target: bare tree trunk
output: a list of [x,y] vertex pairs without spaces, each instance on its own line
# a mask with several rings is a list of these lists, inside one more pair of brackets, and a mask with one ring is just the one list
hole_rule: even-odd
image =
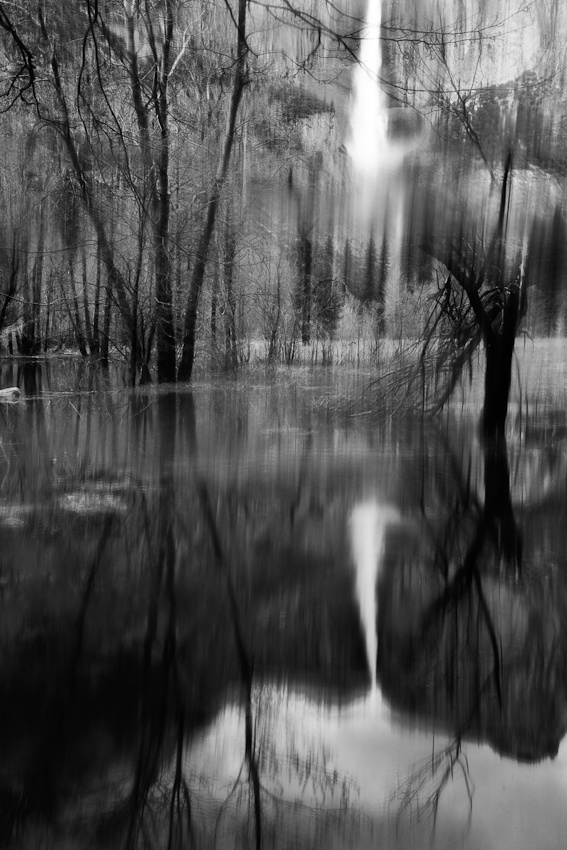
[[97,249],[96,264],[96,274],[94,298],[93,320],[92,333],[92,339],[91,352],[94,354],[98,354],[100,350],[100,332],[99,327],[100,307],[101,285],[102,278],[101,269],[100,255]]
[[112,297],[112,291],[111,286],[108,281],[105,288],[105,301],[103,323],[103,331],[100,351],[101,355],[101,363],[104,367],[108,367],[109,361],[109,351],[110,333],[111,319]]
[[218,269],[215,269],[212,279],[211,308],[210,315],[211,346],[214,353],[216,348],[217,336],[217,318],[219,302],[219,278]]
[[308,168],[308,192],[306,198],[298,197],[298,250],[299,270],[297,284],[296,299],[297,321],[300,327],[302,344],[307,346],[311,340],[311,334],[313,299],[313,265],[315,236],[315,200],[320,168],[322,163],[317,155],[310,162]]
[[88,351],[85,336],[83,331],[80,313],[79,301],[76,289],[74,267],[74,258],[70,254],[69,261],[69,280],[72,298],[72,303],[70,306],[66,300],[70,320],[73,327],[75,336],[81,355],[86,358]]
[[136,382],[140,358],[139,333],[138,325],[139,307],[139,275],[136,273],[132,298],[132,322],[130,330],[130,349],[129,372],[129,383],[132,387],[136,387]]
[[225,231],[224,258],[224,266],[226,301],[225,318],[225,368],[234,370],[238,364],[236,317],[236,299],[234,291],[234,273],[236,249],[236,241],[231,219],[231,213],[229,209],[227,216]]
[[157,157],[152,150],[147,106],[144,101],[143,85],[139,70],[135,39],[134,4],[124,5],[127,36],[132,98],[136,114],[141,151],[144,162],[145,182],[149,188],[154,232],[155,305],[156,317],[157,373],[159,383],[174,382],[176,378],[176,352],[172,297],[171,266],[169,250],[170,202],[169,175],[170,145],[168,106],[168,85],[171,68],[171,47],[173,38],[174,18],[171,0],[165,0],[165,30],[160,57],[157,51],[157,45],[150,16],[146,16],[145,22],[155,67],[155,76],[151,102],[160,130],[160,138]]
[[[19,352],[26,357],[34,354],[34,336],[32,306],[32,289],[31,280],[35,270],[34,266],[30,264],[29,255],[24,259],[24,271],[22,285],[22,326],[20,339],[18,345]],[[30,242],[30,222],[29,221],[24,226],[26,230],[26,241],[29,248]]]
[[144,256],[145,214],[143,214],[138,233],[138,251],[134,273],[134,280],[132,296],[132,323],[130,331],[130,350],[129,373],[129,382],[131,386],[135,386],[142,361],[142,349],[143,321],[140,312],[139,298],[140,284],[144,263]]
[[88,273],[87,256],[85,248],[83,246],[82,253],[82,293],[83,309],[85,328],[85,334],[89,348],[89,353],[94,353],[93,334],[93,329],[91,320],[90,309],[88,294]]
[[158,220],[156,226],[155,266],[156,286],[157,353],[157,374],[159,383],[169,382],[173,383],[176,379],[176,352],[172,302],[171,267],[169,252],[169,223],[170,213],[168,167],[167,162],[169,158],[169,143],[166,137],[166,131],[162,130],[163,135],[162,142],[163,147],[159,170],[159,183],[160,187]]
[[54,294],[54,276],[53,271],[49,273],[47,284],[46,307],[44,331],[43,349],[44,353],[47,353],[50,341],[51,325],[51,307]]
[[0,330],[3,328],[8,308],[16,293],[18,286],[20,263],[20,249],[18,243],[20,234],[17,235],[14,230],[12,244],[11,259],[8,283],[8,288],[4,300],[0,309]]
[[29,356],[34,354],[33,334],[33,319],[31,309],[31,289],[30,282],[31,270],[26,262],[23,281],[22,294],[22,327],[19,346],[20,353],[25,356]]
[[170,202],[169,168],[170,152],[170,143],[168,119],[168,78],[171,66],[170,53],[173,36],[174,20],[171,0],[166,0],[166,29],[162,52],[161,72],[157,110],[161,133],[158,167],[158,213],[156,227],[156,302],[157,324],[157,364],[158,382],[176,382],[176,346],[172,299],[172,270],[169,252]]
[[41,7],[38,7],[38,17],[44,39],[51,52],[50,62],[55,92],[60,105],[61,117],[51,122],[61,137],[68,155],[80,189],[81,197],[86,213],[97,235],[100,255],[107,270],[107,281],[115,294],[126,328],[130,329],[131,315],[124,279],[115,263],[113,250],[109,241],[101,213],[96,206],[92,182],[84,168],[72,130],[68,106],[59,70],[59,65],[56,50],[51,42]]
[[301,332],[302,345],[309,345],[311,337],[312,282],[313,244],[309,234],[311,229],[310,227],[308,232],[302,232],[300,235],[299,281],[298,304],[298,309]]
[[222,190],[226,181],[231,155],[236,133],[236,123],[238,112],[247,78],[246,60],[248,52],[246,33],[247,0],[239,0],[237,48],[237,57],[232,92],[223,145],[213,185],[208,199],[206,215],[197,248],[196,259],[191,278],[185,315],[182,354],[177,376],[180,381],[190,382],[194,365],[198,308],[208,255]]
[[39,214],[40,218],[37,252],[32,277],[32,298],[31,311],[33,334],[32,346],[34,355],[41,350],[41,332],[40,315],[42,291],[43,270],[45,231],[45,222],[44,205],[40,204]]

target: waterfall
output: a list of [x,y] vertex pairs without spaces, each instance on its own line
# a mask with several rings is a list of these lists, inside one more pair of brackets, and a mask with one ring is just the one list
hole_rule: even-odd
[[387,133],[388,127],[386,101],[385,95],[379,83],[382,66],[381,35],[381,0],[368,0],[365,26],[362,32],[359,56],[359,63],[356,67],[353,78],[352,107],[350,121],[351,129],[350,140],[346,145],[356,170],[364,174],[375,174],[380,167],[384,152],[387,146]]
[[361,255],[365,250],[372,235],[376,245],[388,244],[388,267],[386,273],[384,313],[386,336],[395,334],[396,328],[396,312],[400,294],[400,255],[402,240],[405,188],[404,179],[399,167],[416,143],[415,138],[397,139],[389,130],[389,111],[387,96],[380,83],[383,71],[381,39],[382,0],[367,0],[365,22],[362,30],[358,62],[353,72],[350,112],[350,131],[346,146],[352,165],[352,225],[354,240],[359,243]]
[[389,506],[372,501],[359,504],[353,509],[350,520],[352,551],[356,577],[356,592],[365,640],[366,652],[371,678],[372,693],[376,691],[376,674],[378,643],[377,618],[377,582],[383,561],[385,536],[388,525],[400,521],[400,516],[397,510]]

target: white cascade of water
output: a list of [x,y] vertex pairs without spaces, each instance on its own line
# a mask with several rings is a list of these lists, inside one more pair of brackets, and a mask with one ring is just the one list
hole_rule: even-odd
[[375,174],[380,167],[383,153],[387,145],[388,120],[385,95],[379,82],[382,65],[381,34],[381,0],[368,0],[364,29],[362,33],[358,63],[353,76],[352,107],[350,119],[351,131],[347,149],[357,171],[367,174]]
[[346,147],[352,164],[352,221],[353,235],[363,253],[371,235],[380,247],[386,240],[388,247],[388,266],[385,299],[385,314],[386,336],[394,330],[396,309],[399,298],[399,254],[401,247],[400,219],[403,213],[404,191],[398,168],[414,144],[414,140],[402,142],[390,137],[388,100],[379,80],[383,72],[381,38],[382,0],[368,0],[364,26],[361,35],[359,60],[353,72],[350,112],[350,131]]
[[378,646],[377,611],[377,583],[383,561],[385,537],[388,525],[399,522],[401,517],[395,508],[372,501],[366,501],[355,506],[350,517],[350,525],[352,550],[356,579],[356,593],[365,640],[367,658],[370,672],[372,693],[376,692],[377,687],[376,674]]

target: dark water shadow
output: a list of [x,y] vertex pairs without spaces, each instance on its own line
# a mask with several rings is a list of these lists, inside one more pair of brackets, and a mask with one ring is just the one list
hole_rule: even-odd
[[[557,520],[566,505],[562,489],[550,490],[518,505],[514,492],[516,454],[501,450],[475,457],[471,446],[433,431],[377,424],[367,429],[318,424],[313,416],[284,414],[274,429],[266,388],[244,397],[240,389],[223,387],[219,396],[181,391],[131,391],[34,400],[6,411],[0,531],[4,545],[0,566],[0,745],[2,749],[0,839],[12,847],[46,831],[53,841],[70,829],[90,836],[95,847],[198,846],[202,795],[188,780],[191,745],[227,705],[243,710],[239,787],[250,806],[245,836],[248,847],[270,842],[274,801],[267,788],[269,739],[257,739],[261,690],[272,682],[306,696],[321,710],[349,705],[369,692],[371,683],[354,587],[348,519],[354,505],[371,495],[401,505],[409,521],[389,533],[379,592],[379,676],[384,696],[404,721],[447,732],[452,743],[436,763],[439,793],[453,771],[461,769],[465,743],[486,740],[500,753],[531,762],[554,755],[566,728],[565,663],[567,597],[559,556],[566,541]],[[300,771],[330,788],[322,757],[298,753]],[[230,433],[232,392],[238,393],[237,428]]]

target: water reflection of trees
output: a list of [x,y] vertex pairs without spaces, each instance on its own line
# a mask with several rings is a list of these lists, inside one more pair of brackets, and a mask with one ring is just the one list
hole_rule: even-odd
[[[55,837],[68,828],[92,831],[94,843],[104,847],[189,846],[216,834],[226,837],[237,823],[242,846],[266,844],[280,824],[296,823],[295,836],[321,842],[340,826],[355,835],[357,816],[355,783],[331,769],[318,740],[291,741],[284,755],[272,736],[281,719],[266,682],[285,682],[331,704],[345,703],[368,688],[369,679],[344,530],[345,515],[357,496],[361,468],[327,469],[313,451],[312,431],[299,431],[295,467],[276,462],[251,468],[250,456],[239,457],[228,476],[189,393],[97,397],[86,394],[34,401],[6,411],[0,521],[3,544],[1,582],[0,739],[6,758],[1,778],[3,843],[23,843],[41,826]],[[411,809],[419,801],[433,814],[451,776],[460,774],[472,793],[463,747],[470,738],[489,741],[500,752],[532,760],[554,753],[565,726],[565,590],[556,559],[565,548],[561,518],[565,497],[553,469],[561,453],[552,448],[535,455],[526,443],[533,468],[513,448],[476,457],[470,446],[462,456],[445,443],[426,446],[432,432],[424,433],[424,450],[396,462],[407,473],[405,513],[420,514],[413,544],[406,530],[394,531],[380,591],[379,673],[386,696],[405,712],[449,733],[449,744],[415,769],[395,799]],[[243,721],[238,733],[243,768],[221,800],[193,770],[190,745],[226,703],[241,706]],[[241,434],[254,440],[245,404],[240,403]],[[388,445],[403,445],[403,426],[387,435]],[[297,789],[295,798],[277,791],[285,781]],[[382,435],[373,434],[375,453],[381,450]],[[538,481],[543,467],[551,478],[544,486]],[[283,451],[274,438],[274,456]]]
[[[123,835],[125,847],[134,847],[155,821],[158,782],[164,760],[175,754],[175,768],[160,828],[170,847],[189,822],[190,799],[181,768],[192,698],[181,678],[176,570],[179,566],[174,531],[174,503],[171,473],[175,456],[175,419],[167,409],[168,398],[160,399],[158,452],[143,477],[137,479],[96,459],[105,436],[100,404],[84,404],[76,397],[72,415],[77,427],[65,449],[82,459],[53,469],[52,457],[61,457],[65,440],[53,430],[66,422],[58,399],[58,414],[52,419],[49,401],[33,401],[12,415],[20,418],[21,442],[10,440],[17,457],[7,457],[3,493],[7,498],[5,519],[21,519],[27,538],[20,540],[6,532],[7,522],[3,523],[6,561],[12,570],[3,602],[10,604],[10,621],[3,628],[4,655],[1,676],[4,749],[11,762],[11,772],[3,777],[2,842],[17,842],[43,823],[56,831],[69,819],[76,824],[86,818],[107,842]],[[69,789],[74,786],[76,803],[71,807]],[[148,449],[136,441],[139,435],[133,437],[136,449]],[[113,787],[114,796],[104,790],[107,783]]]
[[[255,495],[217,480],[215,464],[200,472],[204,449],[196,445],[195,409],[189,393],[93,397],[88,391],[69,397],[36,398],[12,411],[5,434],[4,508],[0,523],[5,540],[4,579],[2,642],[6,651],[0,664],[0,734],[8,765],[1,778],[4,813],[0,825],[3,844],[31,841],[37,829],[56,836],[69,829],[89,832],[104,847],[183,846],[210,829],[195,813],[216,806],[210,798],[205,804],[190,779],[187,744],[228,698],[242,704],[246,717],[242,736],[243,770],[236,792],[241,812],[249,805],[253,820],[243,819],[242,845],[260,845],[265,827],[294,817],[261,780],[270,728],[265,725],[261,747],[257,737],[257,714],[263,705],[252,696],[257,681],[275,669],[296,670],[299,680],[321,679],[330,690],[337,658],[362,658],[355,606],[343,604],[348,581],[334,574],[335,600],[314,618],[313,611],[328,566],[321,556],[315,566],[310,594],[300,599],[309,558],[294,551],[291,530],[279,562],[266,571],[266,554],[256,536]],[[285,575],[285,594],[295,600],[283,625],[264,616]],[[315,758],[297,760],[296,773],[328,789],[329,778]],[[288,488],[289,501],[283,511],[291,525],[301,522],[303,479]],[[335,613],[339,613],[349,639],[330,633]],[[18,520],[23,537],[11,532],[9,521]],[[277,504],[277,488],[269,496]]]
[[[479,461],[483,477],[475,476],[470,451],[458,457],[444,439],[444,464],[429,480],[435,482],[421,522],[422,531],[412,550],[391,559],[380,597],[380,675],[386,696],[415,718],[449,734],[450,741],[422,763],[417,764],[392,795],[400,811],[436,814],[441,794],[448,781],[461,774],[471,807],[473,783],[462,747],[466,740],[488,741],[500,754],[532,763],[555,756],[567,728],[567,634],[564,623],[567,612],[567,591],[559,558],[565,550],[565,530],[554,521],[564,509],[566,496],[562,468],[556,470],[555,483],[541,488],[533,469],[526,475],[510,476],[509,449],[503,440],[483,445]],[[512,447],[512,469],[526,468],[527,461],[516,446]],[[431,505],[436,504],[436,515],[432,516]],[[521,497],[514,505],[515,492]]]
[[462,738],[458,734],[449,744],[440,747],[415,764],[408,777],[395,787],[391,795],[390,804],[394,807],[398,822],[406,813],[422,818],[427,816],[431,818],[434,831],[442,795],[448,784],[453,783],[461,775],[464,784],[469,806],[469,825],[472,815],[474,788],[474,783],[470,774],[468,759],[462,748]]

